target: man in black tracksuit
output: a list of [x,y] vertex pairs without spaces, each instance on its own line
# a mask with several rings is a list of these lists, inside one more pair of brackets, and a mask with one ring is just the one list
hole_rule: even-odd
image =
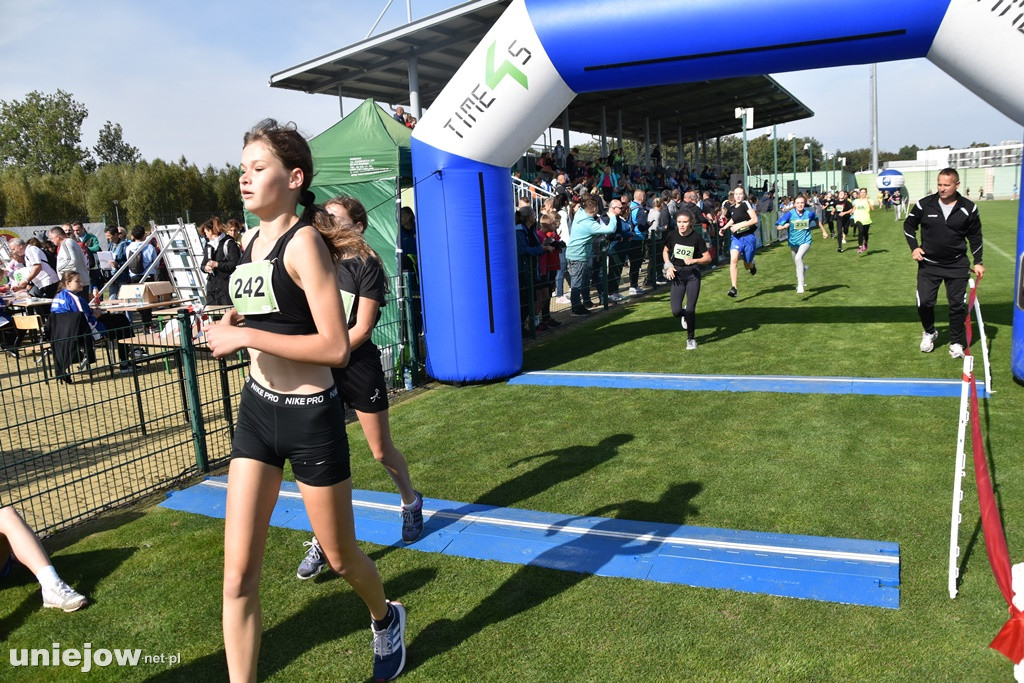
[[[954,358],[963,357],[966,340],[965,321],[966,313],[965,296],[971,269],[964,240],[969,242],[976,275],[979,283],[983,276],[981,224],[977,208],[974,203],[958,193],[959,179],[957,171],[949,167],[939,172],[937,183],[938,192],[921,199],[909,213],[904,225],[907,242],[912,251],[912,258],[918,262],[917,302],[919,314],[924,330],[920,348],[921,352],[932,352],[937,334],[934,325],[935,317],[934,308],[940,283],[945,283],[949,308],[950,330],[950,355]],[[917,239],[918,225],[921,229],[921,244]]]

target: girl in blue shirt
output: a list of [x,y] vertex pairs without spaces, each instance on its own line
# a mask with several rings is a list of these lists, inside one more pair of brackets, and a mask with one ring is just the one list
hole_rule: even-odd
[[106,328],[94,315],[90,306],[84,295],[84,285],[79,274],[73,271],[63,273],[60,284],[60,289],[52,300],[50,309],[51,313],[61,313],[80,312],[84,314],[95,340],[99,342]]
[[811,230],[819,225],[819,220],[814,211],[806,209],[806,198],[801,194],[794,199],[794,207],[781,216],[776,224],[779,229],[788,228],[788,242],[794,259],[797,278],[797,293],[804,293],[804,276],[807,268],[802,259],[811,246]]

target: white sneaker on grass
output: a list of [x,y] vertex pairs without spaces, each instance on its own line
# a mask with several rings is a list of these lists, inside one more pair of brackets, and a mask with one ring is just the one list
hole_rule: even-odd
[[965,352],[963,346],[960,344],[954,343],[949,345],[949,354],[952,358],[956,359],[965,357]]
[[802,284],[797,286],[796,291],[798,293],[803,293],[805,292],[804,287]]
[[685,315],[681,317],[681,325],[683,330],[687,330],[688,328],[687,322],[685,316]]
[[60,609],[66,612],[72,612],[82,608],[88,604],[88,600],[61,580],[53,588],[49,589],[44,588],[42,592],[44,608],[55,608]]
[[686,347],[685,347],[687,351],[691,350],[695,350],[697,347],[697,343],[695,339],[688,339],[686,343]]
[[926,332],[923,332],[922,339],[919,347],[921,352],[928,353],[932,352],[934,348],[934,343],[938,336],[937,332],[930,333]]

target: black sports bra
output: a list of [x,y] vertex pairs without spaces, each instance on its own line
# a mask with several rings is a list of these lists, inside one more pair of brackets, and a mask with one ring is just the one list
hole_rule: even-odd
[[[310,224],[300,220],[285,233],[279,237],[264,260],[272,263],[271,284],[278,311],[258,314],[250,313],[245,315],[246,325],[254,329],[288,335],[312,334],[317,332],[305,293],[294,281],[288,273],[283,262],[283,255],[287,245],[299,229]],[[233,277],[230,285],[232,301],[245,296],[252,290],[247,290],[243,279]],[[239,267],[252,263],[251,251],[258,232],[250,240],[239,262]]]

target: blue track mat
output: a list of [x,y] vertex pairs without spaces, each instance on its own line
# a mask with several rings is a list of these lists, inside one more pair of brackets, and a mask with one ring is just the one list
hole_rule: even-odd
[[[357,538],[364,541],[421,551],[599,575],[861,605],[899,608],[900,550],[896,543],[717,529],[597,517],[569,517],[557,514],[425,498],[424,503],[425,530],[419,542],[405,547],[400,540],[399,495],[358,490],[353,493]],[[226,477],[214,477],[185,490],[172,493],[162,506],[172,509],[220,518],[225,515]],[[295,483],[284,482],[271,521],[274,526],[312,531]]]
[[[962,381],[958,380],[895,378],[816,377],[780,376],[714,376],[646,373],[535,371],[523,373],[508,380],[513,385],[560,386],[664,390],[839,394],[939,397],[960,397]],[[989,398],[983,381],[975,379],[979,397]]]

